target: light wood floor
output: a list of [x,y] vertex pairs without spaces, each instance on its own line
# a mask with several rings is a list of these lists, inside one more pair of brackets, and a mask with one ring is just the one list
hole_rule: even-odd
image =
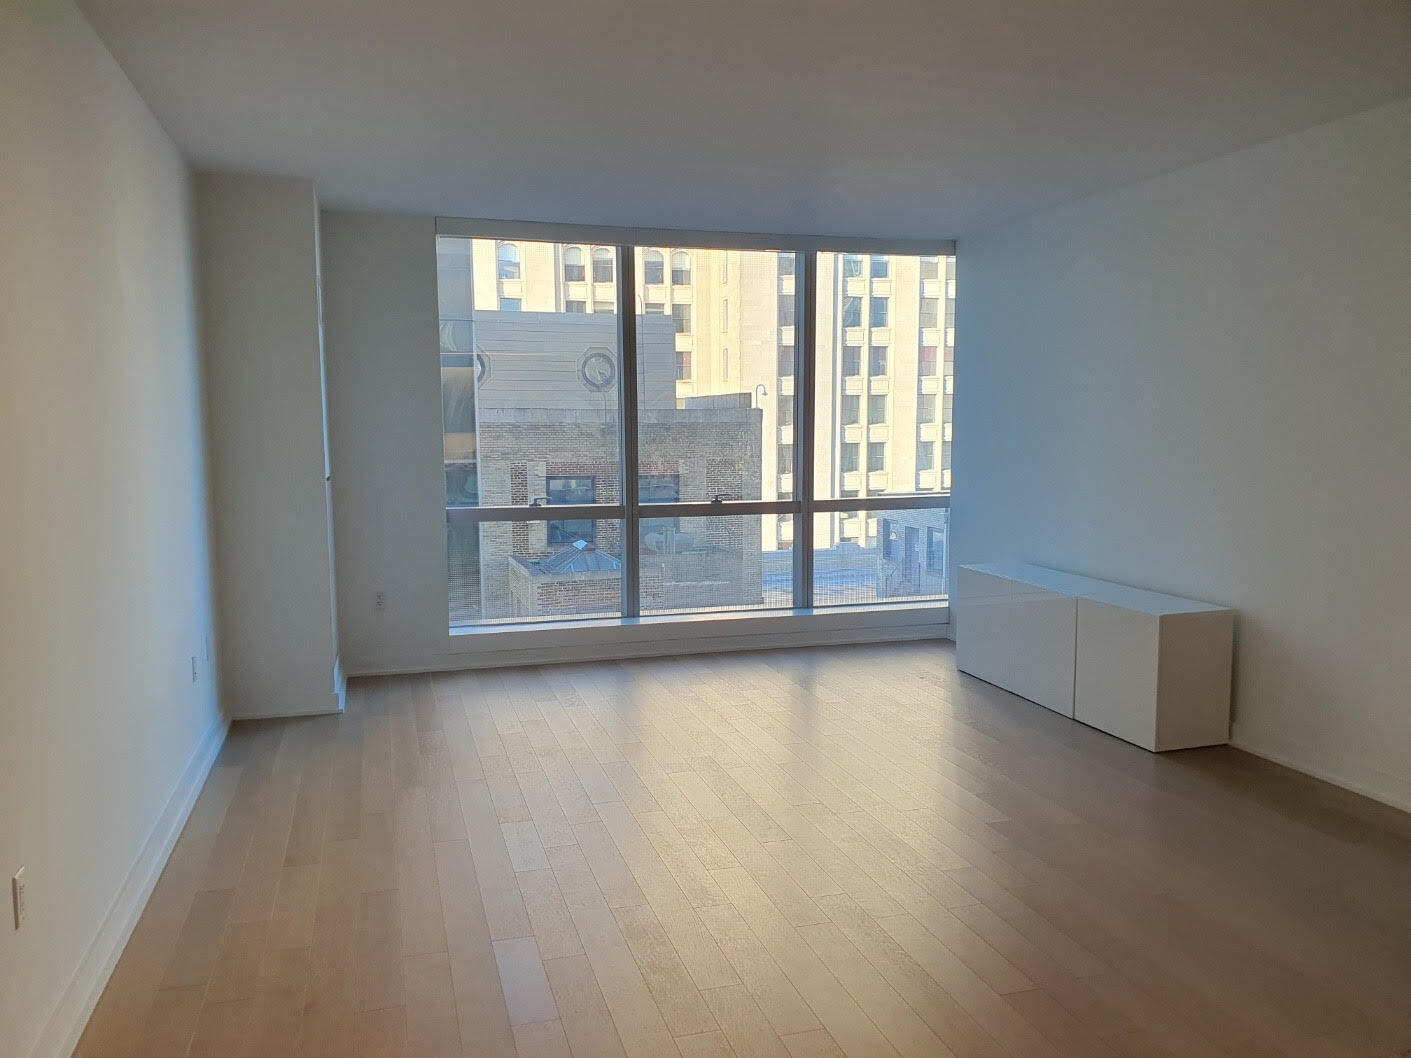
[[237,725],[78,1049],[82,1058],[191,1056],[727,1056],[1284,1056],[1385,1058],[1411,1049],[1411,818],[1225,748],[1154,757],[957,673],[949,645],[931,643],[564,666],[354,681],[344,717]]

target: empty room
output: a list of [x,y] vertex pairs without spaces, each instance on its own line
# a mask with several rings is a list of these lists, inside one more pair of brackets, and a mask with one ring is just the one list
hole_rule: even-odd
[[1411,1],[1396,0],[558,2],[465,0],[0,0],[0,1058],[1404,1058],[1411,1053]]

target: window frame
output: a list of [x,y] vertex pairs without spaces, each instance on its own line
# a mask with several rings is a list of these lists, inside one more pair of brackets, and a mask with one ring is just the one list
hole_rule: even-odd
[[694,334],[694,305],[690,302],[673,302],[670,307],[670,313],[673,323],[674,333],[678,335],[685,334]]
[[[616,259],[612,250],[604,246],[594,246],[589,256],[589,272],[592,283],[597,284],[614,282],[619,268],[619,263]],[[608,274],[605,279],[599,275],[599,266],[605,264]]]
[[496,277],[499,282],[522,280],[523,276],[522,259],[518,245],[512,241],[504,241],[497,244],[496,251]]
[[[448,524],[621,519],[624,540],[621,617],[599,619],[609,623],[640,618],[640,525],[642,518],[687,518],[762,514],[789,516],[795,525],[812,526],[816,515],[950,508],[950,490],[854,496],[844,489],[836,499],[816,495],[814,476],[818,305],[818,253],[955,257],[955,243],[950,240],[918,240],[633,229],[441,217],[436,220],[436,236],[613,247],[619,341],[618,421],[623,486],[621,502],[554,506],[550,516],[547,504],[445,507]],[[636,306],[637,298],[636,251],[671,246],[678,252],[691,249],[764,250],[794,254],[795,362],[793,443],[796,480],[790,498],[775,500],[734,500],[646,505],[645,511],[639,495],[637,387],[624,381],[637,378]],[[793,610],[812,612],[814,585],[811,533],[793,541]],[[878,610],[894,605],[879,599],[853,606]],[[688,281],[694,278],[695,261],[689,255]],[[945,392],[954,392],[947,374]]]
[[[670,266],[671,287],[688,286],[693,282],[695,264],[688,251],[676,249],[671,253]],[[684,267],[679,263],[684,261]]]
[[[582,283],[587,281],[587,267],[583,247],[577,245],[565,247],[562,260],[563,282],[568,283]],[[576,255],[576,260],[570,260],[570,254]],[[577,274],[571,274],[569,269],[575,269]]]

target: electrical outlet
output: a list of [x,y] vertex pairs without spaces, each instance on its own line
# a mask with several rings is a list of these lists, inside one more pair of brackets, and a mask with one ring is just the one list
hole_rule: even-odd
[[197,681],[198,677],[197,660],[196,656],[190,656],[191,675],[191,679],[193,683]]
[[26,889],[25,870],[22,866],[12,878],[13,929],[17,930],[21,928],[26,912]]
[[377,611],[384,611],[386,608],[386,593],[383,591],[377,591],[374,597],[374,606]]

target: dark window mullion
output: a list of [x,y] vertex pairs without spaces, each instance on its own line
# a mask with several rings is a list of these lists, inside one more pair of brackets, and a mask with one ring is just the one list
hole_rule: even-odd
[[640,617],[640,504],[638,471],[639,463],[637,337],[635,252],[633,246],[620,244],[617,248],[617,312],[619,329],[620,369],[618,373],[621,470],[621,494],[625,511],[624,515],[622,613],[624,618]]
[[798,505],[793,536],[794,562],[794,606],[803,610],[813,606],[813,542],[814,464],[816,388],[817,251],[801,253],[803,269],[798,268],[796,258],[795,320],[794,493]]

